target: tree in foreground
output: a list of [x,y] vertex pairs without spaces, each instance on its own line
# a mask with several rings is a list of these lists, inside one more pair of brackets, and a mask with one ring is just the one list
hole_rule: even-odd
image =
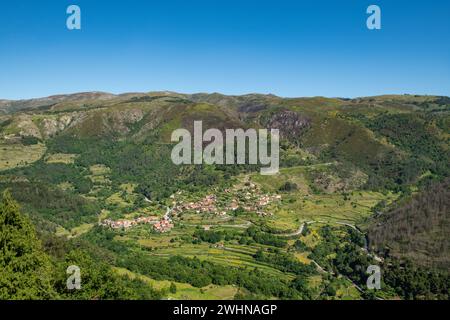
[[7,300],[52,299],[58,297],[52,286],[52,265],[49,258],[42,249],[41,244],[36,235],[35,231],[28,218],[20,213],[19,206],[13,199],[8,191],[5,191],[0,206],[0,300]]

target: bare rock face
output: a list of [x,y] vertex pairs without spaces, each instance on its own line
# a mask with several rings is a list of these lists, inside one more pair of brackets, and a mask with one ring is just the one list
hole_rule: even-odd
[[58,121],[54,119],[43,119],[42,122],[42,127],[44,135],[44,136],[49,137],[53,136],[54,135],[58,132]]
[[139,109],[132,109],[128,110],[115,111],[111,114],[106,121],[106,126],[113,130],[122,134],[126,134],[130,132],[129,126],[138,122],[142,120],[144,116],[144,112]]
[[139,109],[132,109],[130,110],[120,111],[116,113],[116,115],[121,122],[129,124],[133,124],[138,122],[142,120],[144,116],[143,110]]
[[58,125],[60,130],[64,130],[65,128],[69,126],[72,121],[73,117],[72,117],[68,115],[63,115],[59,120]]
[[26,115],[24,115],[19,117],[17,125],[17,128],[20,130],[19,135],[23,137],[34,137],[40,139],[42,138],[40,131],[36,124],[33,122],[31,117]]
[[291,111],[282,111],[273,115],[269,120],[266,126],[269,129],[279,129],[281,137],[297,137],[303,133],[308,130],[311,125],[311,121],[310,119],[295,112]]
[[84,112],[73,112],[75,113],[67,114],[63,115],[57,118],[46,118],[42,120],[41,125],[41,130],[42,134],[45,138],[49,138],[62,131],[76,124],[84,119]]
[[[80,123],[81,123],[88,117],[88,113],[86,112],[74,112],[76,113],[72,113],[69,117],[70,117],[70,123],[66,126],[69,128],[73,127]],[[64,116],[61,118],[62,119]]]
[[65,116],[60,117],[57,121],[46,121],[46,128],[49,134],[53,134],[56,132],[68,129],[72,130],[76,135],[87,136],[101,136],[107,134],[127,135],[131,130],[131,126],[144,118],[144,113],[141,109],[135,108],[136,109],[115,110],[111,111],[107,110],[97,110],[81,112],[75,112]]
[[43,134],[46,138],[51,137],[60,132],[64,130],[70,125],[72,121],[72,117],[68,115],[64,115],[58,119],[47,118],[42,120],[42,130]]

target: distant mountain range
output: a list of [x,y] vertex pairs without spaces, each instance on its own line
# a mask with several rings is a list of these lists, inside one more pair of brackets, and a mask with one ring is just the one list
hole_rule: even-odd
[[[4,112],[9,113],[27,109],[43,108],[66,102],[81,102],[97,100],[103,101],[108,100],[121,100],[135,98],[162,96],[182,97],[197,102],[206,102],[219,105],[236,106],[240,106],[244,108],[246,104],[253,104],[259,101],[263,104],[269,101],[283,100],[283,98],[270,94],[251,94],[236,96],[225,95],[218,93],[207,94],[209,93],[185,94],[167,91],[144,93],[133,92],[120,94],[114,94],[105,92],[94,91],[90,92],[84,92],[69,94],[62,94],[39,98],[14,100],[0,99],[0,109]],[[450,98],[443,96],[393,95],[387,95],[383,96],[378,96],[352,99],[348,98],[336,98],[339,100],[345,101],[384,100],[393,99],[408,104],[408,101],[414,104],[418,101],[436,102],[441,104],[444,103],[450,103]],[[303,99],[320,99],[324,97],[314,97],[312,98],[300,98]],[[296,98],[284,98],[287,99],[298,99]]]

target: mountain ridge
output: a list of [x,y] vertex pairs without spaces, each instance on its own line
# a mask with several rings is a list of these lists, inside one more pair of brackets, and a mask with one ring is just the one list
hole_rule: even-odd
[[282,97],[270,93],[266,94],[258,93],[251,93],[239,95],[227,95],[216,92],[210,93],[193,93],[189,94],[170,91],[131,92],[115,94],[101,91],[91,91],[87,92],[79,92],[64,94],[57,94],[44,97],[40,97],[28,99],[19,99],[15,100],[7,99],[0,99],[0,109],[9,113],[19,111],[26,109],[33,109],[54,104],[66,102],[78,102],[94,100],[102,100],[104,101],[117,99],[149,96],[150,97],[159,95],[183,97],[195,101],[209,101],[219,103],[223,99],[225,103],[237,103],[251,99],[285,100],[308,99],[317,99],[347,101],[359,101],[383,99],[401,100],[410,99],[418,99],[422,100],[431,99],[450,99],[448,96],[426,95],[396,94],[391,94],[351,98],[316,96],[294,97]]

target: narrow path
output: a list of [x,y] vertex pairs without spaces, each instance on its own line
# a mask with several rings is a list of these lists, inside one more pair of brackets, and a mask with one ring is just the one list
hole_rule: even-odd
[[305,224],[306,223],[302,223],[297,231],[293,232],[294,233],[282,234],[276,234],[277,236],[286,237],[290,237],[300,235],[303,231]]
[[319,271],[319,272],[323,273],[330,274],[334,275],[334,272],[331,271],[331,272],[326,271],[325,269],[318,264],[315,260],[311,260],[311,261],[316,267]]

